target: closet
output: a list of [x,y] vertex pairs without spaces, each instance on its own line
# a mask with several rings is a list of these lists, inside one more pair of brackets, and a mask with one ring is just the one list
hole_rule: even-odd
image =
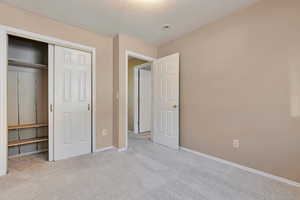
[[7,112],[8,134],[8,156],[13,157],[39,153],[48,151],[48,44],[46,43],[8,35],[8,47],[7,54],[8,60],[7,83]]
[[14,169],[24,169],[42,161],[55,161],[85,154],[91,153],[96,147],[92,123],[93,117],[93,102],[92,83],[96,83],[92,79],[92,64],[96,63],[94,58],[95,52],[94,48],[50,37],[32,33],[8,27],[0,27],[0,77],[0,111],[0,176],[6,174],[9,170],[14,171]]

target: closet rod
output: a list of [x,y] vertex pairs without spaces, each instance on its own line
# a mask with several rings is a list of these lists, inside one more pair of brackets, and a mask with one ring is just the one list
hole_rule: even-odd
[[48,70],[48,66],[43,64],[38,64],[30,63],[14,59],[8,59],[8,65],[13,66],[24,67],[38,69],[44,70]]

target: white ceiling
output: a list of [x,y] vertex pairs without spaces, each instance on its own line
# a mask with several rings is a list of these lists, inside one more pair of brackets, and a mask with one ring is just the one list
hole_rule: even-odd
[[[5,2],[13,5],[39,14],[44,15],[56,20],[102,34],[114,35],[118,33],[122,33],[137,37],[153,44],[159,44],[176,38],[184,34],[192,31],[208,23],[225,16],[240,8],[248,6],[258,0],[2,0]],[[161,27],[165,24],[171,24],[172,28],[168,31],[164,31]]]

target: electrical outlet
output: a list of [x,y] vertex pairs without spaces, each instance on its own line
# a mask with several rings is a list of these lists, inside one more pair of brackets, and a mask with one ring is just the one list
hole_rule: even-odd
[[240,144],[239,140],[235,139],[234,141],[233,139],[233,148],[239,148]]
[[103,129],[102,132],[102,136],[106,136],[108,134],[108,130],[107,129]]

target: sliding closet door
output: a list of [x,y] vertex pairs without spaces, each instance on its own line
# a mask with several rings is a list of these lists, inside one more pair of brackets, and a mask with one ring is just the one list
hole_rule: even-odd
[[58,160],[79,155],[90,153],[92,148],[91,137],[91,54],[71,49],[55,46],[55,63],[54,84],[55,98],[54,121],[54,159]]

